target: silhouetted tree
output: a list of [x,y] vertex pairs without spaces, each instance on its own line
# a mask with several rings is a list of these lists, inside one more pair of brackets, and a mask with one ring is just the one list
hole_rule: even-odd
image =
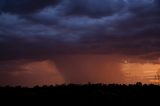
[[141,82],[137,82],[136,85],[138,86],[142,86],[142,83]]
[[149,101],[155,100],[155,99],[160,97],[160,90],[159,92],[160,86],[151,84],[150,85],[144,84],[143,86],[141,82],[138,82],[135,84],[126,85],[122,84],[108,84],[110,85],[102,84],[93,84],[89,83],[84,85],[76,84],[67,84],[51,86],[44,86],[38,87],[40,86],[35,86],[34,88],[14,87],[0,87],[0,98],[5,98],[6,96],[6,100],[9,101],[9,97],[11,97],[11,99],[15,98],[13,99],[19,100],[23,98],[28,101],[30,100],[28,99],[32,99],[35,101],[37,98],[38,102],[39,102],[46,100],[50,100],[50,102],[55,103],[64,103],[66,101],[70,103],[76,102],[77,103],[91,104],[92,103],[118,103],[128,103],[132,102],[133,104],[133,101],[139,103],[139,101],[143,103],[142,98],[146,101],[143,102],[145,103]]
[[160,68],[156,73],[155,79],[158,85],[160,85]]

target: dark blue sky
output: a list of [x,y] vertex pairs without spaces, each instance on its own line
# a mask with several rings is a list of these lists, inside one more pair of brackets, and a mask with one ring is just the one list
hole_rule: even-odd
[[[146,61],[155,61],[160,55],[160,0],[0,0],[0,62],[2,63],[0,66],[0,70],[10,70],[4,66],[6,60],[10,67],[11,70],[15,70],[19,69],[19,65],[34,61],[47,60],[53,60],[57,55],[74,54],[102,54],[111,55],[109,54],[122,55],[128,57],[133,56],[139,59]],[[12,63],[16,60],[24,60],[20,63]]]

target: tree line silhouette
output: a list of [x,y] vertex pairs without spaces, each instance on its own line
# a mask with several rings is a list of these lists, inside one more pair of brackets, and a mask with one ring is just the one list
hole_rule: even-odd
[[22,87],[21,86],[13,87],[8,86],[4,87],[0,87],[0,98],[2,98],[9,101],[14,99],[19,100],[23,99],[25,101],[29,101],[30,100],[35,101],[37,100],[39,102],[48,100],[47,101],[47,103],[51,102],[52,104],[56,103],[60,104],[61,103],[71,103],[88,104],[96,104],[94,103],[101,104],[99,103],[106,104],[114,103],[123,104],[134,103],[132,104],[141,103],[149,103],[147,102],[153,103],[157,103],[159,98],[160,98],[160,86],[151,84],[150,85],[144,84],[144,85],[140,82],[135,83],[137,84],[131,84],[127,85],[123,84],[92,84],[90,83],[82,85],[80,84],[68,84],[58,85],[52,86],[54,85],[46,86],[46,85],[39,87],[41,86],[36,86],[32,88]]

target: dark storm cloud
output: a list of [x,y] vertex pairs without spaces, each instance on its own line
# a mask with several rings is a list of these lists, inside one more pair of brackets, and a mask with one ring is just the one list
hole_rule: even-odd
[[50,5],[54,5],[61,1],[62,0],[1,0],[0,3],[0,12],[6,12],[15,13],[19,13],[23,14],[30,13],[34,12],[40,9],[42,9]]
[[119,12],[124,8],[125,4],[126,3],[122,0],[101,0],[100,2],[97,0],[69,0],[67,3],[69,2],[69,4],[67,12],[71,15],[84,15],[92,17],[99,17],[111,15],[117,12]]
[[156,5],[158,6],[156,7],[160,7],[160,1],[158,0],[154,0]]
[[0,72],[6,72],[4,71],[12,72],[21,71],[25,71],[25,68],[24,70],[23,65],[28,64],[28,61],[18,61],[14,60],[12,61],[1,61],[0,64]]
[[[157,11],[159,8],[159,1],[157,0],[115,0],[64,0],[50,0],[44,1],[40,0],[36,1],[25,0],[17,1],[4,1],[2,0],[0,4],[2,14],[0,16],[0,47],[2,51],[0,53],[0,60],[19,59],[43,59],[52,58],[58,54],[124,54],[130,56],[134,55],[136,56],[138,55],[149,54],[153,52],[160,52],[159,48],[160,28],[160,17]],[[55,6],[51,6],[57,4],[55,3],[60,2]],[[26,13],[23,15],[20,13]]]

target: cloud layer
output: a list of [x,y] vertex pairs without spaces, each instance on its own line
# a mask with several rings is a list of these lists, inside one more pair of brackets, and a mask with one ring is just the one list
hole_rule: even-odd
[[44,0],[46,1],[42,0],[33,0],[35,1],[31,0],[17,0],[19,1],[15,0],[1,0],[0,3],[0,10],[1,10],[0,12],[8,12],[20,14],[32,13],[37,11],[41,11],[40,10],[51,5],[52,6],[56,4],[62,0]]
[[[159,52],[159,40],[160,31],[159,16],[158,12],[159,8],[158,1],[156,0],[143,0],[139,1],[135,0],[134,1],[128,0],[100,0],[102,1],[94,0],[63,0],[58,3],[54,0],[41,1],[29,1],[23,0],[19,2],[17,1],[13,3],[9,1],[2,1],[1,5],[0,24],[0,42],[2,51],[0,58],[17,58],[34,57],[35,55],[45,57],[44,55],[48,56],[61,53],[114,53],[135,54],[139,55],[156,52]],[[34,13],[32,9],[22,8],[21,7],[29,7],[30,4],[32,4],[35,10],[39,10]],[[21,14],[18,10],[26,10],[30,14],[23,13],[25,14]]]

